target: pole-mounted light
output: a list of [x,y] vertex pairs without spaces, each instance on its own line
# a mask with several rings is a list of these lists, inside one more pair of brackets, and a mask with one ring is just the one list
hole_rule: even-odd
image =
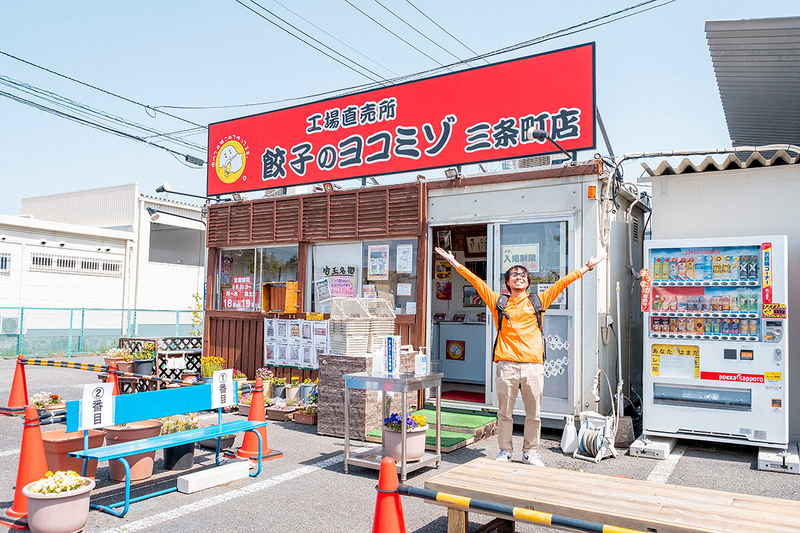
[[150,207],[146,207],[146,210],[150,216],[151,221],[155,222],[159,219],[161,214],[182,218],[196,222],[199,222],[206,226],[206,222],[204,220],[178,214],[161,211]]
[[548,140],[554,145],[564,154],[572,161],[574,157],[562,147],[553,139],[550,137],[546,131],[532,127],[531,127],[526,131],[527,139],[531,141],[535,140],[542,141]]
[[168,193],[175,194],[208,200],[215,201],[219,201],[219,198],[206,196],[196,195],[188,193],[173,191],[171,186],[167,181],[164,184],[156,188],[156,193]]

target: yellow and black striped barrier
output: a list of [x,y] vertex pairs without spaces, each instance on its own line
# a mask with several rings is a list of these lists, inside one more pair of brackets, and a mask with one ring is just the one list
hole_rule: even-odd
[[[106,365],[81,362],[49,359],[29,358],[21,358],[17,361],[21,364],[32,366],[46,366],[66,368],[109,373],[111,369]],[[194,385],[203,384],[203,381],[195,381],[166,378],[149,375],[144,375],[127,372],[114,371],[113,373],[120,377],[136,378],[141,380],[161,382],[167,384]]]
[[516,507],[498,504],[450,494],[400,485],[397,490],[398,494],[416,497],[450,505],[465,510],[483,511],[509,519],[537,524],[567,528],[583,532],[600,533],[645,533],[641,531],[606,525],[593,522]]

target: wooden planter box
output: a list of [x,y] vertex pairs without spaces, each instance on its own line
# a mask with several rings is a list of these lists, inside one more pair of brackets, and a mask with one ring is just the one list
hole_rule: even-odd
[[301,424],[310,425],[316,425],[318,418],[318,414],[308,414],[298,411],[294,413],[294,422]]
[[293,408],[289,409],[284,409],[268,408],[266,411],[269,420],[280,421],[291,421],[295,413],[296,409]]

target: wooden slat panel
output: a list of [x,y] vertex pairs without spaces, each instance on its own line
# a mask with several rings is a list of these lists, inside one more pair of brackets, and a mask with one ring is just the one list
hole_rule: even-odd
[[328,214],[329,196],[303,197],[303,220],[302,239],[307,241],[328,239]]
[[269,243],[275,241],[275,200],[257,202],[253,204],[253,224],[252,231],[253,241],[257,243]]
[[405,188],[401,189],[390,189],[388,192],[389,196],[388,217],[389,221],[388,230],[390,235],[400,235],[415,234],[419,233],[421,223],[420,218],[419,203],[420,199],[419,188]]
[[230,214],[228,206],[220,208],[210,209],[208,213],[207,234],[207,247],[215,247],[226,246],[228,243],[228,234]]
[[369,190],[363,190],[359,192],[358,199],[358,223],[357,227],[358,235],[362,237],[367,236],[378,236],[387,235],[387,200],[386,191],[378,189],[373,191]]
[[275,242],[297,241],[299,238],[299,221],[300,203],[298,198],[284,199],[276,201],[276,221]]
[[330,238],[344,238],[356,236],[356,209],[357,201],[355,192],[350,193],[330,195],[329,235]]
[[245,245],[251,242],[251,208],[252,204],[246,202],[245,204],[230,206],[230,212],[229,237],[229,245]]

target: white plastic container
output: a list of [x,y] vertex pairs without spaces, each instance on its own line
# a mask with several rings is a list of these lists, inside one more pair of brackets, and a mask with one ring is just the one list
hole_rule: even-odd
[[566,418],[560,446],[562,451],[566,454],[572,454],[578,446],[577,435],[574,418],[574,415],[566,415]]

